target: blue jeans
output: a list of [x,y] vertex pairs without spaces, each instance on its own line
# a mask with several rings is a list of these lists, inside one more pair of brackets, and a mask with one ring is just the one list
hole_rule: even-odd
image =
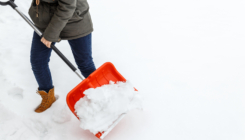
[[[53,88],[52,78],[51,75],[48,63],[49,63],[52,50],[52,49],[48,48],[40,41],[41,37],[37,34],[34,32],[31,49],[31,64],[34,75],[39,86],[39,90],[43,90],[47,92],[51,89]],[[77,39],[69,40],[68,41],[72,50],[73,55],[75,59],[76,64],[77,64],[79,69],[84,77],[86,78],[92,73],[96,70],[93,60],[92,56],[91,39],[91,34],[88,35]]]

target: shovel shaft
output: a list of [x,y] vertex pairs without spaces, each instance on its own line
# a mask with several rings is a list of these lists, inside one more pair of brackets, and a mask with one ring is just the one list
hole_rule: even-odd
[[[60,51],[54,46],[56,45],[51,45],[51,47],[64,62],[76,73],[81,80],[84,80],[84,77],[79,74],[78,73],[76,67],[74,67],[74,66]],[[26,14],[24,14],[19,10],[17,6],[14,8],[21,17],[32,27],[39,36],[42,36],[42,32],[37,28],[29,18],[24,15]]]
[[42,32],[40,31],[39,30],[32,22],[32,20],[31,22],[29,18],[25,16],[26,15],[22,13],[18,8],[17,6],[15,9],[18,14],[30,25],[39,36],[42,36]]

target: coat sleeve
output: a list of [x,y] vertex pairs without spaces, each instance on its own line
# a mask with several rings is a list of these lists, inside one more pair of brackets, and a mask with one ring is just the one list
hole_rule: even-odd
[[55,11],[53,16],[49,24],[45,30],[43,36],[46,40],[53,42],[58,42],[60,41],[60,37],[59,37],[61,32],[66,25],[69,19],[71,19],[75,11],[76,7],[77,0],[58,0],[58,5],[56,11]]

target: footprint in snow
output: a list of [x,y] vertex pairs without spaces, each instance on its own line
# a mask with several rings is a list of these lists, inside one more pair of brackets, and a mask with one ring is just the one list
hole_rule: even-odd
[[23,98],[23,89],[18,87],[13,87],[15,88],[10,88],[12,89],[8,90],[8,95],[15,99],[20,100],[24,99]]
[[46,125],[42,122],[38,120],[28,119],[30,120],[24,120],[23,122],[27,127],[27,129],[28,127],[30,131],[31,130],[35,135],[39,137],[43,137],[47,135],[48,134],[48,130]]
[[64,107],[59,109],[58,108],[53,112],[52,116],[52,120],[57,123],[61,124],[67,122],[71,120],[71,113],[69,109],[68,110],[67,106]]

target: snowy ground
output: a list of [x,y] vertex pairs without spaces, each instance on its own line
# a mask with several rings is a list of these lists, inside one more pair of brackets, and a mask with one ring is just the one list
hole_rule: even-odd
[[[244,53],[245,23],[244,17],[245,9],[245,2],[240,0],[229,1],[225,0],[209,0],[201,1],[187,0],[183,1],[179,0],[168,1],[164,0],[153,0],[149,1],[143,0],[89,0],[92,19],[94,23],[93,42],[93,53],[94,61],[97,67],[108,61],[112,62],[125,78],[130,80],[145,97],[145,112],[136,110],[129,113],[104,140],[147,140],[151,139],[182,140],[215,140],[219,139],[226,140],[245,140],[245,73]],[[61,98],[47,111],[41,114],[34,113],[33,109],[40,103],[41,99],[36,93],[37,85],[32,73],[29,58],[31,41],[33,30],[9,7],[0,7],[0,140],[96,140],[92,133],[79,129],[79,122],[67,107],[65,99],[68,92],[80,82],[79,78],[69,69],[55,53],[52,54],[50,65],[56,92]],[[64,41],[56,45],[75,65],[68,42]],[[27,14],[30,0],[16,1],[20,9]]]

